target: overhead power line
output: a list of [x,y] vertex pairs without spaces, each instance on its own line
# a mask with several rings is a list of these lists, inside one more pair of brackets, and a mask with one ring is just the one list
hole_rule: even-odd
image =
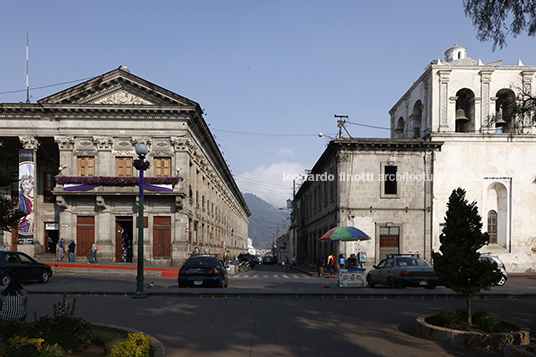
[[[85,81],[93,78],[95,77],[89,77],[81,79],[65,82],[59,83],[43,86],[31,88],[28,89],[31,91],[36,91],[34,90],[44,89],[57,86],[68,84]],[[9,94],[16,93],[25,92],[28,90],[26,89],[22,89],[20,90],[16,90],[10,91],[0,92],[0,95],[5,94]]]

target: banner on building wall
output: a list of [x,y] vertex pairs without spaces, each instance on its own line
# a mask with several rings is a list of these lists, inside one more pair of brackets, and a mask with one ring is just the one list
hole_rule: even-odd
[[19,152],[19,210],[25,213],[25,216],[20,220],[18,230],[19,244],[32,244],[33,242],[35,225],[34,219],[35,197],[35,178],[34,149],[21,149]]

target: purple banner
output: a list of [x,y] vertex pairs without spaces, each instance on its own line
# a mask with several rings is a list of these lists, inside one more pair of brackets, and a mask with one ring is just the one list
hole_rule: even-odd
[[25,216],[20,220],[18,230],[18,240],[19,244],[32,244],[33,242],[35,226],[34,218],[35,198],[35,178],[34,149],[19,149],[19,210],[25,213]]
[[76,185],[72,184],[74,185],[65,185],[64,187],[64,191],[85,191],[93,189],[97,187],[99,187],[102,185]]

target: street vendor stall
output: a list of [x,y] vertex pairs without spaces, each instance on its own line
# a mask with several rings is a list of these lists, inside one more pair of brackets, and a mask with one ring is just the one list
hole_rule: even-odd
[[[340,266],[338,277],[338,287],[365,287],[365,269],[357,266],[358,260],[353,253],[346,261],[345,266]],[[370,236],[358,229],[350,226],[334,227],[323,235],[319,240],[323,242],[360,241],[371,240]],[[355,258],[355,265],[352,263]]]

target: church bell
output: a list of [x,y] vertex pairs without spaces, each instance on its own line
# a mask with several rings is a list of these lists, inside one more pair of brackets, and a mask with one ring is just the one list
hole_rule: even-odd
[[507,123],[503,118],[501,113],[499,112],[497,112],[496,115],[495,127],[502,127],[506,125]]
[[462,125],[468,122],[469,120],[465,115],[465,113],[463,109],[458,109],[456,112],[456,124],[460,124]]

